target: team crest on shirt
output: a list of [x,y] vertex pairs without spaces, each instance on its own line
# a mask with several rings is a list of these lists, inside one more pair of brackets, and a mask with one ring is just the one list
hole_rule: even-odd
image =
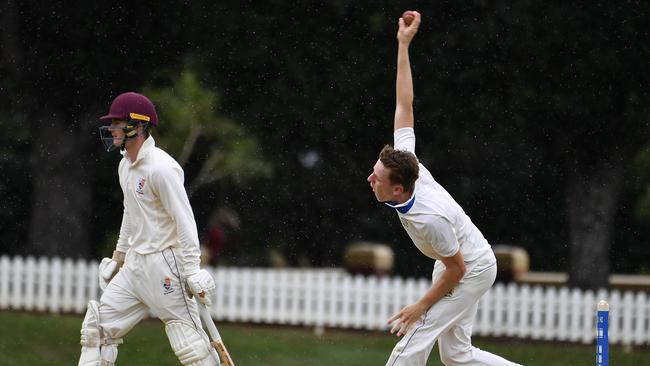
[[143,195],[144,193],[143,188],[144,190],[145,182],[146,182],[145,178],[140,178],[140,179],[137,185],[136,190],[137,193]]
[[163,289],[163,294],[166,295],[171,293],[175,291],[174,290],[172,287],[171,283],[171,279],[168,277],[167,277],[161,282]]

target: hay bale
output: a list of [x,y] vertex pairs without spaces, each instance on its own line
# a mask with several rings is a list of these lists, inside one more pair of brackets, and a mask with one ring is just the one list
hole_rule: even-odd
[[520,280],[529,270],[529,256],[526,250],[520,247],[508,245],[496,245],[492,247],[497,261],[497,266],[498,270],[497,275],[497,281],[502,282],[511,282]]
[[367,242],[356,242],[351,244],[346,248],[344,256],[344,265],[347,271],[354,274],[359,274],[368,275],[372,274],[377,275],[384,275],[392,272],[394,264],[394,254],[392,249],[387,245],[379,243]]

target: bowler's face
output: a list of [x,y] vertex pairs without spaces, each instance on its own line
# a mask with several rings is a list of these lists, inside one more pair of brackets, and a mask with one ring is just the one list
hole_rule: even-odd
[[393,185],[390,181],[388,176],[390,172],[384,166],[382,162],[379,159],[373,167],[373,172],[369,175],[367,179],[375,195],[377,200],[381,202],[390,201],[393,197]]

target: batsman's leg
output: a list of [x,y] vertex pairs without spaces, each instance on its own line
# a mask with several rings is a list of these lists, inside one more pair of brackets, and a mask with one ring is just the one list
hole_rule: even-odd
[[[217,366],[218,364],[212,352],[212,346],[207,336],[202,328],[196,301],[190,297],[185,287],[185,281],[180,275],[183,269],[182,264],[177,259],[173,249],[169,248],[155,255],[141,256],[147,270],[143,277],[144,286],[155,290],[142,295],[145,302],[150,305],[151,312],[165,324],[165,330],[173,351],[183,365],[200,366]],[[161,281],[165,281],[165,286],[161,286]]]
[[117,358],[117,344],[123,343],[121,338],[113,339],[105,336],[99,322],[99,302],[92,300],[89,301],[87,311],[82,325],[81,334],[81,339],[80,343],[82,346],[81,354],[78,366],[114,366]]
[[193,324],[189,322],[180,320],[171,320],[166,323],[165,330],[169,339],[172,349],[182,365],[189,366],[219,366],[211,352],[212,348],[210,343],[205,333],[202,329],[195,328]]
[[117,345],[122,343],[122,337],[130,331],[147,313],[147,308],[138,298],[132,290],[138,287],[132,284],[129,277],[134,277],[123,267],[108,285],[102,295],[99,303],[91,300],[88,304],[88,309],[82,326],[81,335],[82,349],[79,366],[114,366],[118,352]]

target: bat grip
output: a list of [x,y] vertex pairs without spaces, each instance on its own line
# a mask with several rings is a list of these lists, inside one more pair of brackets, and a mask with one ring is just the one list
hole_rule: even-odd
[[233,361],[226,348],[222,341],[221,337],[215,324],[209,312],[207,307],[199,301],[196,302],[199,308],[200,316],[209,333],[213,347],[213,351],[216,350],[217,358],[222,366],[235,366]]
[[209,312],[207,307],[199,301],[197,301],[199,309],[200,316],[203,322],[207,329],[212,341],[221,341],[221,337],[219,332],[215,325]]

